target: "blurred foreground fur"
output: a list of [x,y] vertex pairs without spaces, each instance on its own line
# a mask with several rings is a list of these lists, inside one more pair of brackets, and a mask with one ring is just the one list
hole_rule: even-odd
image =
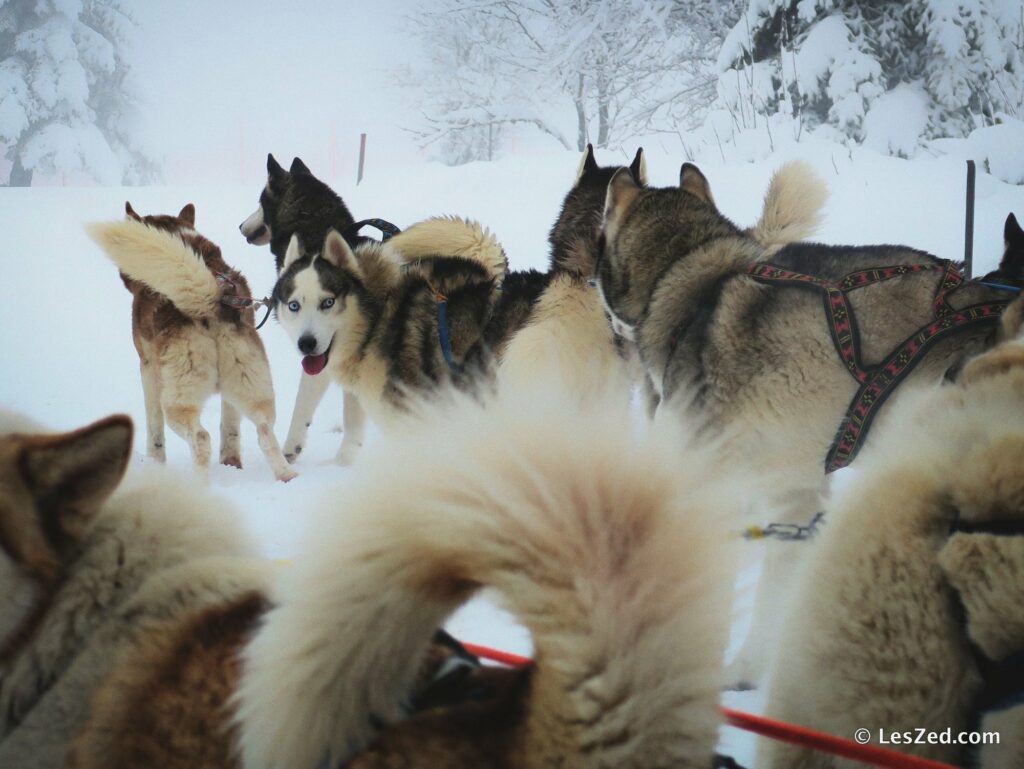
[[[771,679],[766,708],[767,715],[850,738],[859,727],[873,735],[918,729],[999,731],[1001,744],[979,748],[979,769],[1013,769],[1024,766],[1024,662],[1024,305],[1019,299],[1004,312],[1000,345],[966,363],[957,382],[914,394],[862,455],[855,487],[829,507],[827,524],[800,577]],[[832,769],[853,764],[779,743],[763,742],[757,766],[767,769]],[[967,765],[970,748],[960,745],[896,745],[897,749],[957,765]]]

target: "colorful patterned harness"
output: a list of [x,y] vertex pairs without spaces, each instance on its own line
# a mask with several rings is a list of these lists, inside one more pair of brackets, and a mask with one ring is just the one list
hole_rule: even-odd
[[[956,262],[944,261],[935,263],[897,265],[853,272],[835,282],[817,276],[791,271],[771,264],[759,263],[747,269],[747,274],[761,282],[810,287],[822,291],[830,333],[837,351],[851,376],[858,382],[859,388],[848,409],[826,458],[825,471],[830,473],[851,463],[858,452],[874,418],[885,401],[935,344],[958,333],[980,325],[994,323],[1010,301],[998,300],[973,304],[957,311],[948,302],[948,295],[963,283],[964,278]],[[847,294],[855,289],[910,274],[926,272],[943,272],[933,303],[935,318],[902,342],[878,365],[866,367],[861,358],[859,329]]]

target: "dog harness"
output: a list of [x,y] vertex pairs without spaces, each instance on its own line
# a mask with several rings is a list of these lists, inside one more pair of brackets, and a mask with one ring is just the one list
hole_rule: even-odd
[[220,303],[225,306],[240,312],[249,307],[256,309],[263,305],[267,308],[264,317],[255,327],[258,331],[265,324],[269,317],[273,303],[270,297],[258,299],[237,294],[237,285],[228,274],[217,272],[215,276],[218,286],[231,288],[236,293],[226,293],[221,296]]
[[[859,385],[826,458],[825,471],[829,473],[849,465],[857,454],[878,411],[895,389],[912,371],[928,351],[940,341],[972,328],[995,322],[1010,300],[998,300],[973,304],[958,310],[948,303],[949,294],[963,283],[964,278],[957,264],[951,260],[933,263],[897,265],[852,272],[835,282],[818,276],[791,271],[769,263],[757,263],[746,270],[748,275],[760,282],[806,287],[822,292],[830,333],[837,352],[850,374]],[[933,299],[934,319],[903,341],[879,364],[867,367],[862,360],[858,325],[848,297],[849,293],[859,288],[910,274],[941,271],[942,277]]]

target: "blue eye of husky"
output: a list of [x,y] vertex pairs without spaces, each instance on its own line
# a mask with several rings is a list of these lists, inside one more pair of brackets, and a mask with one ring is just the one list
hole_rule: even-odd
[[300,304],[296,301],[290,301],[287,306],[290,311],[294,312],[298,312],[300,308]]
[[331,308],[335,303],[335,298],[327,298],[321,302],[320,307],[321,310],[326,310]]

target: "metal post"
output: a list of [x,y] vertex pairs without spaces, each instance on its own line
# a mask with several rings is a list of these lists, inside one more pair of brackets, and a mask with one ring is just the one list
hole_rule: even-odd
[[964,254],[965,276],[968,280],[973,277],[973,250],[974,228],[975,186],[976,169],[974,160],[967,160],[967,169],[966,202],[965,227],[965,250]]
[[363,177],[366,146],[366,141],[367,137],[366,133],[361,133],[360,138],[360,148],[357,177],[357,187]]

